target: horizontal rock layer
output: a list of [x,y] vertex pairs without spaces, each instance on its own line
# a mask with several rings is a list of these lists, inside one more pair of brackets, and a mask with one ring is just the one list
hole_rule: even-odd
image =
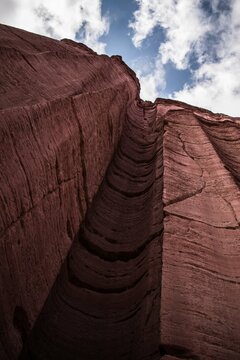
[[98,55],[84,45],[67,40],[57,41],[20,30],[0,25],[0,184],[0,258],[1,274],[0,317],[0,358],[4,360],[16,359],[23,346],[22,359],[166,359],[205,359],[236,360],[240,358],[240,317],[238,307],[240,292],[240,159],[240,119],[217,114],[176,101],[157,99],[154,104],[139,100],[139,84],[134,73],[116,56]]

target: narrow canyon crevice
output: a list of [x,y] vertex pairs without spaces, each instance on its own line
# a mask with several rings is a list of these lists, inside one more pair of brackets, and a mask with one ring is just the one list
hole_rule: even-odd
[[162,205],[155,200],[162,198],[162,120],[156,121],[156,105],[146,106],[133,102],[128,108],[119,143],[102,182],[87,212],[79,233],[71,249],[42,311],[35,325],[24,350],[23,359],[159,359],[159,319],[161,259],[162,217]]
[[139,99],[140,84],[133,71],[117,56],[98,55],[84,45],[67,40],[58,41],[0,24],[0,191],[0,285],[3,290],[0,295],[0,360],[56,360],[97,360],[105,359],[148,360],[153,359],[240,360],[240,315],[239,308],[240,286],[240,192],[239,185],[240,119],[213,113],[178,101],[158,99],[153,103]]

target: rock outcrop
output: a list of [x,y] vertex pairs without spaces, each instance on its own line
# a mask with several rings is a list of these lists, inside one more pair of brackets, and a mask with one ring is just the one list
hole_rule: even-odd
[[58,41],[2,25],[0,30],[0,242],[1,289],[0,300],[0,358],[4,360],[20,359],[64,359],[68,360],[123,359],[203,359],[240,360],[240,313],[239,309],[240,287],[240,119],[214,113],[176,101],[159,99],[153,103],[140,100],[138,80],[133,72],[116,56],[98,55],[84,45],[67,40]]

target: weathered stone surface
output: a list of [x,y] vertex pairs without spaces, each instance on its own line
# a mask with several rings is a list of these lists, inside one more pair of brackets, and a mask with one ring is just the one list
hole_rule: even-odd
[[[128,110],[118,148],[104,178],[103,182],[86,216],[78,237],[71,250],[30,337],[25,356],[38,358],[39,353],[43,358],[54,359],[132,359],[159,359],[159,315],[160,289],[159,285],[160,263],[160,240],[162,232],[162,211],[161,202],[156,199],[161,198],[162,188],[161,183],[155,183],[157,175],[161,182],[162,165],[160,160],[157,169],[156,165],[162,154],[161,125],[156,122],[156,110],[154,106],[147,109],[133,104]],[[44,338],[48,340],[43,344]]]
[[[117,58],[110,59],[106,56],[97,56],[85,47],[80,45],[76,47],[64,41],[60,42],[1,25],[0,30],[0,82],[0,139],[0,215],[0,244],[1,286],[0,327],[2,351],[8,359],[14,358],[20,350],[25,339],[43,304],[88,207],[102,180],[107,167],[117,146],[128,105],[138,95],[138,84],[124,64]],[[16,308],[27,318],[24,322]]]
[[161,306],[160,321],[162,342],[186,348],[194,356],[200,359],[240,359],[240,317],[239,306],[240,284],[240,230],[239,225],[240,207],[240,192],[239,188],[240,160],[239,156],[240,146],[240,121],[221,115],[214,115],[203,110],[179,104],[180,109],[171,108],[172,102],[159,101],[158,106],[161,112],[167,107],[164,117],[163,162],[164,166],[164,229]]
[[0,268],[1,293],[0,298],[0,358],[6,360],[16,359],[24,344],[21,359],[130,359],[205,359],[236,360],[240,358],[240,314],[239,309],[240,287],[240,119],[217,114],[176,101],[157,99],[154,104],[139,100],[139,84],[134,73],[117,57],[99,56],[85,46],[68,40],[57,41],[6,26],[0,25]]

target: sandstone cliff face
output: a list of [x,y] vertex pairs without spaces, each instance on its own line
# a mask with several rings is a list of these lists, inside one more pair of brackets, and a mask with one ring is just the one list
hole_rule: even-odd
[[157,99],[154,104],[139,100],[139,84],[133,72],[117,57],[99,56],[85,46],[68,40],[57,41],[2,25],[0,29],[0,185],[0,264],[1,268],[0,321],[0,359],[16,359],[24,344],[21,359],[160,359],[211,359],[240,359],[240,313],[239,309],[240,287],[240,159],[240,119],[219,115],[175,101]]
[[210,114],[205,111],[178,104],[178,108],[172,108],[166,102],[159,100],[159,106],[169,109],[164,116],[164,137],[163,141],[164,157],[164,229],[161,306],[161,342],[178,345],[191,351],[192,358],[207,359],[240,359],[240,333],[239,329],[240,319],[239,303],[240,279],[239,257],[240,241],[240,195],[239,184],[240,164],[239,160],[240,140],[240,120]]

